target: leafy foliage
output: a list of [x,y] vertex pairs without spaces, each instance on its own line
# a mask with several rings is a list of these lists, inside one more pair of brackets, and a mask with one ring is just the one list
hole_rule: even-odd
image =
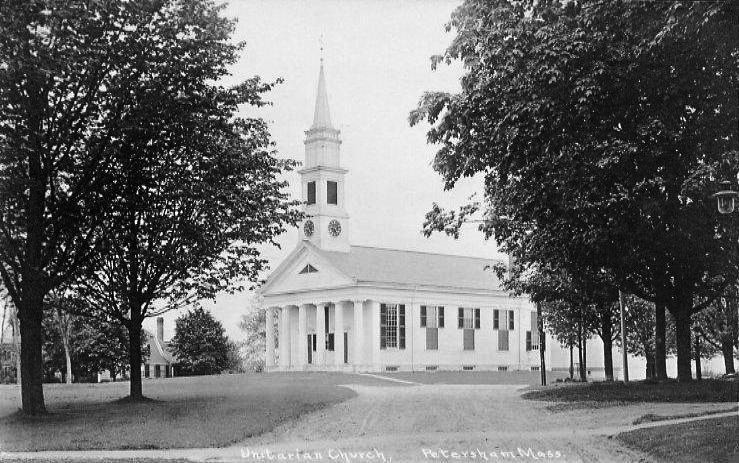
[[220,373],[231,368],[230,353],[232,345],[225,334],[225,330],[220,322],[213,317],[211,313],[200,307],[191,310],[176,320],[175,335],[170,342],[170,347],[176,359],[176,370],[180,376],[185,375],[207,375]]
[[739,346],[739,285],[735,284],[727,287],[723,295],[715,300],[708,308],[697,315],[694,321],[694,329],[703,341],[702,355],[706,356],[716,352],[721,352],[724,357],[726,373],[735,373],[734,357],[739,357],[737,350]]
[[[106,323],[101,320],[78,316],[66,315],[68,319],[69,343],[71,362],[72,377],[81,382],[97,380],[97,373],[108,370],[114,375],[122,375],[127,371],[128,361],[128,334],[125,328],[111,320]],[[44,319],[44,346],[43,344],[45,378],[51,381],[56,371],[66,375],[66,363],[62,335],[57,317],[49,313]],[[142,341],[142,359],[149,355]]]
[[[447,28],[456,30],[456,38],[444,54],[433,58],[433,64],[460,59],[467,69],[459,94],[426,93],[410,116],[410,124],[429,121],[428,141],[439,145],[433,165],[451,189],[460,178],[482,173],[485,178],[484,199],[462,207],[458,212],[445,211],[434,204],[424,223],[425,232],[458,233],[459,225],[474,215],[482,214],[480,229],[524,266],[534,264],[564,269],[571,273],[607,271],[624,291],[666,304],[678,324],[678,367],[681,379],[689,378],[690,315],[706,306],[739,271],[739,218],[716,215],[712,194],[719,180],[733,178],[739,169],[738,108],[735,102],[739,56],[735,11],[729,2],[655,2],[583,0],[579,2],[547,1],[466,0],[453,14]],[[706,299],[693,308],[693,296]]]
[[[167,50],[144,59],[141,78],[146,84],[125,116],[124,141],[113,162],[117,195],[110,205],[112,213],[106,224],[105,251],[95,256],[88,275],[80,281],[78,290],[100,311],[118,320],[133,333],[140,331],[142,319],[213,297],[221,291],[233,292],[255,282],[268,262],[260,256],[259,245],[266,243],[277,245],[275,238],[301,218],[296,201],[289,201],[282,174],[292,169],[296,162],[278,159],[265,122],[261,119],[236,117],[240,105],[263,106],[262,94],[273,87],[254,77],[230,89],[214,84],[238,58],[242,45],[229,43],[234,23],[219,16],[220,7],[206,0],[186,2],[163,2],[145,24],[155,32],[146,37],[148,48]],[[139,376],[132,374],[131,397],[141,395]],[[138,372],[133,353],[131,370]],[[191,33],[182,34],[183,27]]]
[[74,290],[87,301],[84,315],[116,321],[129,329],[132,398],[141,396],[139,350],[142,319],[228,291],[235,291],[254,283],[266,265],[257,248],[264,243],[276,244],[275,237],[299,221],[298,202],[289,201],[281,175],[294,167],[295,162],[278,158],[264,120],[236,115],[242,105],[257,107],[267,104],[261,96],[274,85],[253,77],[229,89],[218,84],[238,58],[244,44],[231,43],[234,22],[220,16],[223,7],[210,0],[146,0],[74,3],[36,0],[4,2],[0,11],[0,174],[0,275],[27,321],[23,323],[28,386],[23,389],[36,396],[24,395],[24,409],[44,409],[40,380],[41,338],[42,300],[48,291],[63,284],[75,284]]
[[[247,314],[243,315],[238,327],[246,334],[246,339],[243,346],[246,368],[249,371],[260,372],[264,371],[266,364],[265,354],[266,348],[266,310],[262,308],[259,300],[256,298],[251,301]],[[275,347],[279,348],[279,336],[275,336]],[[278,322],[274,320],[274,333],[277,333]]]

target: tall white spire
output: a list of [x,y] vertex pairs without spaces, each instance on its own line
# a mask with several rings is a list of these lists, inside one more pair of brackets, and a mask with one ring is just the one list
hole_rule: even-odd
[[331,121],[328,100],[323,62],[323,58],[321,58],[321,62],[319,76],[314,114],[314,118],[311,130],[327,128],[332,130],[333,128]]
[[303,238],[324,250],[346,252],[350,250],[348,235],[349,217],[345,209],[345,175],[347,171],[341,167],[340,158],[340,131],[333,127],[330,116],[322,55],[321,59],[313,123],[305,133],[305,165],[300,171],[303,195],[307,217],[303,226]]

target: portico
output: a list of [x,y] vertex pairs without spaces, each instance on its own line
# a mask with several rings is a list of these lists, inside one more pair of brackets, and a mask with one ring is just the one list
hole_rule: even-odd
[[[268,370],[303,370],[312,369],[346,371],[360,371],[364,363],[362,353],[365,349],[361,321],[363,312],[364,300],[338,300],[337,301],[309,302],[298,301],[270,307],[266,309],[268,326],[278,324],[277,335],[272,329],[267,332],[266,347],[266,363]],[[356,320],[360,320],[358,329]]]

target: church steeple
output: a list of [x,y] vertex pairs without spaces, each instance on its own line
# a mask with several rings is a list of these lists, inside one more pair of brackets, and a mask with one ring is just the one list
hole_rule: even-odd
[[321,59],[318,84],[313,123],[310,130],[323,129],[334,129],[331,123],[330,113],[328,101],[323,63],[323,59]]
[[305,212],[309,216],[303,224],[303,239],[307,239],[320,248],[333,251],[348,252],[350,248],[348,239],[349,217],[345,209],[344,192],[346,170],[340,166],[340,131],[334,128],[331,121],[323,59],[321,58],[313,121],[310,129],[305,132],[305,167],[299,171],[302,179],[303,200],[305,201]]

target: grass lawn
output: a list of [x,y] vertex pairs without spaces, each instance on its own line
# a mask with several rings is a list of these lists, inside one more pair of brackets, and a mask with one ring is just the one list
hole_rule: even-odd
[[138,449],[204,447],[224,446],[270,430],[280,423],[306,413],[353,397],[355,392],[339,385],[351,383],[364,384],[403,385],[357,375],[312,372],[308,373],[275,373],[259,375],[233,375],[143,380],[144,395],[154,400],[144,403],[127,403],[116,400],[128,395],[128,382],[95,384],[45,385],[44,390],[49,416],[27,418],[17,412],[20,400],[18,386],[0,386],[0,449],[7,451],[97,449]]
[[676,463],[709,462],[720,463],[739,462],[739,416],[730,417],[709,419],[686,423],[638,430],[620,434],[616,438],[629,447],[647,453],[657,461]]
[[558,402],[578,402],[588,404],[592,404],[594,408],[611,403],[615,404],[627,402],[676,402],[680,403],[711,402],[739,402],[739,381],[717,380],[694,381],[689,383],[679,383],[675,381],[670,381],[657,383],[644,381],[625,384],[621,382],[569,383],[537,388],[526,393],[522,396],[528,399]]

